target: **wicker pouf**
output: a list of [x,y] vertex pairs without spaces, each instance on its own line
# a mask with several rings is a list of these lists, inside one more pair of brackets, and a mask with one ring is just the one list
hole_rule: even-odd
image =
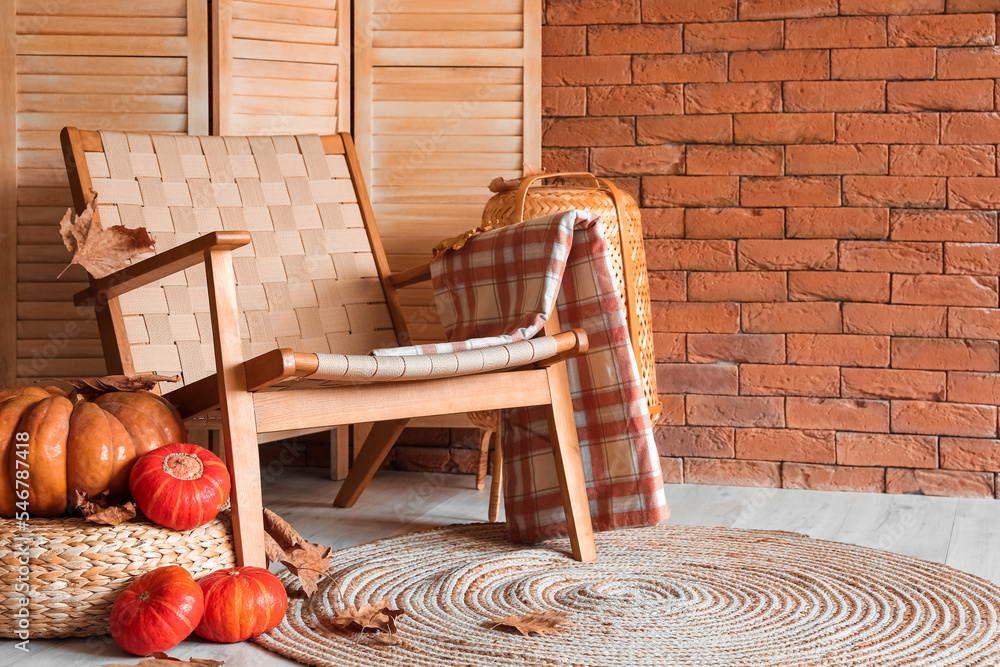
[[[164,565],[173,564],[185,567],[196,579],[215,570],[235,565],[235,560],[229,511],[225,511],[209,524],[189,531],[174,531],[140,518],[115,526],[92,524],[80,518],[28,519],[27,530],[19,529],[17,520],[0,519],[0,583],[1,597],[0,637],[17,638],[21,624],[26,618],[31,639],[82,636],[106,633],[109,629],[110,610],[115,598],[135,577]],[[21,557],[26,547],[28,554],[27,577],[22,569]],[[25,614],[22,600],[26,595],[29,600]],[[27,580],[27,592],[19,590]]]
[[[635,200],[608,181],[586,173],[553,173],[526,177],[518,189],[498,193],[487,202],[482,219],[484,228],[504,226],[571,209],[585,210],[600,216],[602,230],[610,246],[612,266],[620,295],[626,307],[629,330],[640,375],[654,422],[661,409],[657,396],[649,281],[647,271],[639,208]],[[585,180],[585,184],[537,185],[538,181],[552,178]]]

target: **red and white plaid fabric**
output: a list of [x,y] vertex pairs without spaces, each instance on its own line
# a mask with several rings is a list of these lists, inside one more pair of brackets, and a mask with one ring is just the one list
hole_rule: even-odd
[[[448,251],[431,266],[438,310],[451,343],[381,350],[377,354],[435,354],[527,339],[542,330],[555,304],[562,329],[586,329],[591,346],[587,355],[569,360],[567,366],[593,523],[596,530],[657,523],[669,516],[647,403],[631,347],[622,301],[616,290],[607,245],[594,216],[586,212],[570,211],[486,232],[469,239],[461,249]],[[504,436],[505,504],[508,529],[514,541],[529,542],[566,534],[565,518],[543,406],[505,410]]]

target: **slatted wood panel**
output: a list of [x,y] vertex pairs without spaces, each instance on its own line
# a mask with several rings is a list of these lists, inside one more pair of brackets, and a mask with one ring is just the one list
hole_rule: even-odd
[[[397,270],[428,261],[430,249],[440,240],[478,225],[484,204],[491,194],[486,187],[495,176],[520,176],[523,162],[540,164],[540,60],[541,0],[495,0],[489,3],[460,0],[360,0],[355,3],[355,136],[391,268]],[[401,291],[411,335],[420,342],[444,338],[427,288],[414,288]]]
[[[4,232],[16,235],[17,243],[3,243],[7,269],[6,254],[16,258],[16,287],[3,290],[4,381],[104,373],[105,366],[92,309],[75,309],[70,296],[86,285],[86,275],[77,265],[58,276],[70,260],[58,234],[58,221],[72,204],[58,133],[66,125],[112,130],[204,134],[208,133],[208,0],[5,0],[0,11],[0,37],[10,54],[0,56],[0,84],[11,94],[0,96],[0,201],[4,211]],[[6,189],[15,182],[17,187],[11,204]]]
[[295,0],[291,3],[272,0],[217,0],[213,5],[213,36],[215,53],[214,122],[213,133],[224,135],[246,135],[304,133],[327,134],[350,130],[350,3],[346,0]]

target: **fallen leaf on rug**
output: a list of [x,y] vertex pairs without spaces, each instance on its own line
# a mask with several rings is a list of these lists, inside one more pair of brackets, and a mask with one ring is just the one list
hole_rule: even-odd
[[386,632],[392,634],[396,633],[397,629],[395,618],[405,613],[403,610],[391,610],[391,603],[387,597],[377,602],[364,605],[360,608],[353,606],[346,609],[338,609],[334,610],[335,617],[330,621],[333,626],[342,629],[363,632],[367,630]]
[[522,635],[527,636],[531,634],[540,635],[548,634],[559,635],[563,631],[556,626],[571,626],[575,624],[566,619],[566,614],[562,612],[550,611],[532,612],[521,616],[511,615],[505,617],[493,619],[494,627],[506,627],[516,630]]
[[329,567],[329,557],[332,551],[329,546],[313,543],[306,540],[283,519],[265,507],[264,512],[265,542],[265,554],[269,562],[280,562],[294,575],[298,577],[303,591],[308,598],[318,590],[318,582]]
[[96,195],[87,206],[84,212],[73,220],[73,212],[70,208],[60,223],[60,232],[65,246],[72,254],[71,264],[79,264],[95,278],[102,278],[127,266],[130,259],[138,255],[153,251],[155,242],[144,227],[130,229],[122,225],[117,225],[104,230],[94,218]]
[[218,667],[224,664],[224,661],[199,658],[190,658],[187,662],[160,652],[154,652],[151,657],[145,658],[135,665],[111,664],[106,665],[103,667],[175,667],[179,663],[199,666],[204,667]]
[[172,376],[166,376],[153,373],[140,373],[132,375],[112,375],[101,377],[89,377],[71,378],[64,381],[75,387],[80,394],[100,394],[118,391],[131,391],[150,390],[154,388],[158,382],[180,382],[181,377],[176,375]]
[[75,507],[80,510],[86,521],[99,524],[116,526],[136,517],[136,506],[131,502],[127,502],[122,505],[110,505],[106,491],[91,499],[87,493],[77,490]]

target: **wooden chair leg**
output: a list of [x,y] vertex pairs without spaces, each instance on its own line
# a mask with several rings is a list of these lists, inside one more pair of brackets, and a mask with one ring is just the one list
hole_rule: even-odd
[[368,484],[405,427],[410,419],[399,419],[375,423],[356,458],[334,502],[334,506],[344,508],[352,507]]
[[552,402],[546,409],[550,436],[573,556],[577,561],[588,562],[596,559],[596,549],[577,433],[565,362],[560,362],[547,368],[549,386]]
[[350,425],[343,425],[330,430],[328,433],[330,440],[330,480],[343,480],[348,474],[350,465],[349,460],[349,437]]
[[500,503],[502,494],[503,476],[503,460],[501,442],[502,431],[498,428],[495,435],[495,442],[492,460],[493,466],[489,508],[488,513],[488,518],[489,522],[497,522],[499,518]]
[[492,430],[482,429],[478,465],[475,482],[475,489],[482,490],[485,486],[485,482],[487,475],[489,456],[489,447],[493,434]]

